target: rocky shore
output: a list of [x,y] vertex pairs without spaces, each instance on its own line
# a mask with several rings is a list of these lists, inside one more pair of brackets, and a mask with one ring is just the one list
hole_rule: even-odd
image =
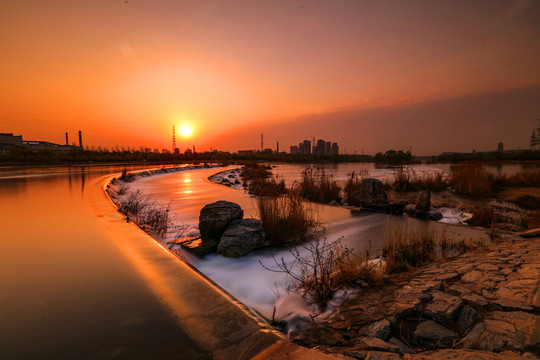
[[360,295],[350,300],[331,318],[313,327],[291,334],[292,341],[310,348],[316,348],[327,353],[339,354],[356,359],[513,359],[523,357],[535,360],[540,354],[540,239],[524,240],[513,236],[503,241],[461,256],[449,261],[431,264],[394,278],[392,284],[376,288],[364,289]]

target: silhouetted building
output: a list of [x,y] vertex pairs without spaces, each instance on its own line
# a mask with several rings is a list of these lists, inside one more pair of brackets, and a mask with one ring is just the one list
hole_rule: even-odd
[[294,155],[298,154],[299,148],[298,150],[298,146],[294,145],[292,146],[290,146],[290,154]]
[[329,141],[325,143],[325,156],[326,154],[328,156],[332,154],[331,149],[331,142]]
[[298,153],[300,154],[304,154],[304,145],[303,143],[299,143],[298,148]]
[[0,153],[7,153],[11,149],[15,147],[22,147],[29,148],[35,151],[47,149],[58,151],[69,151],[73,149],[73,146],[66,145],[62,145],[45,141],[41,141],[23,140],[21,135],[16,136],[11,133],[0,133]]
[[304,140],[303,143],[303,148],[304,152],[303,153],[307,155],[311,154],[311,141],[307,140]]
[[499,142],[498,144],[497,151],[499,152],[503,152],[504,150],[504,146],[503,142]]
[[337,143],[335,142],[333,143],[332,144],[332,155],[339,155],[339,148]]
[[323,156],[325,153],[325,140],[321,139],[320,138],[317,142],[316,155],[321,156]]
[[238,155],[245,156],[250,155],[254,153],[254,150],[238,150]]

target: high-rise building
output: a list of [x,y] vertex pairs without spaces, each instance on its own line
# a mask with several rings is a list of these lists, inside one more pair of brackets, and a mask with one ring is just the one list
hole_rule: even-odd
[[292,146],[290,146],[290,154],[294,155],[298,154],[298,146],[294,145]]
[[303,143],[304,154],[308,155],[311,154],[311,141],[307,140],[304,140]]
[[332,144],[332,155],[339,155],[339,147],[337,143],[335,142],[333,143]]
[[319,139],[318,141],[317,139],[317,144],[316,155],[319,156],[323,156],[325,153],[325,140],[321,139]]
[[331,142],[329,141],[328,140],[325,144],[325,155],[327,155],[327,156],[331,155]]

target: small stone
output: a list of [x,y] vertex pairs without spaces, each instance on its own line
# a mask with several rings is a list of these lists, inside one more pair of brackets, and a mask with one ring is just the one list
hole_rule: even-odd
[[465,282],[476,283],[481,280],[483,276],[482,272],[478,271],[471,271],[462,276],[462,280]]
[[375,337],[360,337],[358,340],[358,346],[364,346],[366,350],[384,351],[386,352],[399,353],[399,348],[395,345],[393,345],[387,342]]
[[494,265],[489,263],[484,263],[476,267],[476,270],[483,271],[497,271],[500,269],[499,266]]
[[414,333],[414,337],[416,342],[421,345],[426,345],[445,344],[453,341],[458,339],[458,334],[455,332],[446,328],[431,320],[427,320],[421,322],[417,327]]
[[401,354],[411,354],[415,352],[407,345],[396,338],[394,337],[392,337],[388,342],[393,345],[397,346]]
[[459,279],[459,275],[457,272],[453,271],[451,272],[450,272],[439,275],[436,276],[435,279],[436,280],[444,282],[449,282],[454,280]]
[[360,332],[366,336],[378,338],[384,340],[388,339],[391,333],[391,324],[388,320],[384,319],[371,324],[367,327],[363,328]]
[[430,318],[436,320],[452,320],[456,318],[463,304],[460,298],[440,291],[436,291],[431,295],[433,295],[433,299],[431,303],[427,304],[425,311],[425,315]]
[[534,309],[533,307],[525,304],[519,301],[506,299],[501,299],[492,301],[493,303],[502,307],[504,311],[533,311]]
[[485,326],[483,322],[479,322],[481,323],[476,324],[473,328],[466,336],[463,340],[460,346],[466,349],[471,349],[475,347],[478,340],[485,330]]
[[466,305],[462,307],[462,308],[458,318],[456,322],[465,330],[470,328],[477,320],[479,316],[478,312],[472,307],[468,305]]

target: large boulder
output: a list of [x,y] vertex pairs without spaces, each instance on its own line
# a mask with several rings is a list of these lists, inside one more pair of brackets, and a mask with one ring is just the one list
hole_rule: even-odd
[[431,192],[428,190],[424,191],[422,191],[418,196],[418,197],[415,209],[420,211],[429,212],[431,207]]
[[223,256],[230,257],[241,257],[246,255],[256,249],[265,245],[264,239],[265,235],[263,230],[261,221],[254,219],[244,219],[242,220],[234,220],[228,228],[224,232],[220,240],[217,252]]
[[241,220],[243,217],[243,211],[238,204],[231,202],[221,200],[219,201],[205,205],[201,210],[199,218],[199,228],[201,236],[202,242],[213,240],[217,243],[229,225],[235,220]]
[[361,187],[359,190],[352,193],[347,200],[348,204],[354,206],[361,206],[368,207],[384,205],[388,205],[388,198],[386,194],[383,190],[383,185],[381,181],[377,179],[371,178],[367,178],[362,181]]

